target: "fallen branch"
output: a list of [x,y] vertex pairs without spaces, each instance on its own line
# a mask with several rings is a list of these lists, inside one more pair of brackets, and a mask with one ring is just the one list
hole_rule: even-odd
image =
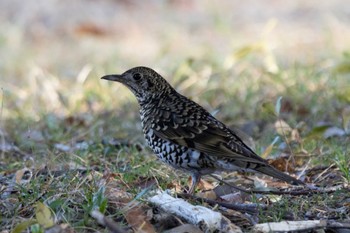
[[325,228],[327,224],[326,225],[326,221],[322,220],[311,220],[307,221],[290,221],[274,222],[258,224],[253,227],[252,231],[255,232],[261,232],[265,233],[272,232],[278,232],[305,231],[314,229]]
[[[333,220],[310,220],[306,221],[288,221],[276,222],[264,223],[255,225],[252,229],[253,232],[283,232],[308,231],[320,229],[327,231],[336,232],[337,229],[344,229],[349,230],[350,228],[350,223],[348,222],[337,222]],[[347,232],[349,231],[345,231],[343,232]]]
[[168,212],[182,218],[189,222],[195,225],[205,232],[212,232],[216,230],[223,232],[235,233],[242,232],[240,228],[233,224],[225,217],[221,213],[217,212],[205,207],[201,206],[194,206],[182,199],[176,198],[171,196],[165,192],[158,191],[156,195],[149,198],[148,201],[153,204],[160,208],[164,211]]

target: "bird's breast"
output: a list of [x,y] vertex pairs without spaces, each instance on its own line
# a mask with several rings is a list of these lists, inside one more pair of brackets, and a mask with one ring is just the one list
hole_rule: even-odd
[[211,171],[214,165],[212,160],[206,155],[196,150],[185,147],[159,137],[155,134],[153,129],[148,129],[150,130],[145,131],[145,138],[147,142],[150,147],[160,160],[172,166],[173,167],[191,171],[195,170],[201,173],[205,174],[206,169]]

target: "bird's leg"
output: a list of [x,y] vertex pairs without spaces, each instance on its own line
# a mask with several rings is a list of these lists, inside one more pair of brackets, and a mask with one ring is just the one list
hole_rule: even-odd
[[195,189],[201,178],[201,175],[199,173],[193,172],[195,173],[191,173],[191,186],[189,190],[189,194],[194,194]]

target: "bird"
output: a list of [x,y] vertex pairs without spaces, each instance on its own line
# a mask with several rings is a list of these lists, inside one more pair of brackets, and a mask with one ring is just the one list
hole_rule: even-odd
[[264,159],[259,156],[248,146],[243,141],[237,134],[223,123],[217,119],[200,105],[179,93],[157,72],[150,68],[142,66],[138,66],[130,69],[121,74],[112,74],[103,76],[101,79],[118,82],[126,86],[135,96],[140,107],[140,113],[142,129],[145,139],[149,146],[160,160],[176,169],[179,169],[189,173],[192,179],[188,193],[193,194],[198,183],[203,175],[208,175],[218,171],[244,171],[261,173],[295,185],[304,185],[303,182],[278,170],[272,166]]

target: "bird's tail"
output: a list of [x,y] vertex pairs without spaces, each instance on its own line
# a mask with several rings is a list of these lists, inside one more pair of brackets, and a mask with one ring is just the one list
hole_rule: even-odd
[[289,183],[295,185],[305,185],[305,183],[299,180],[284,173],[269,165],[267,166],[263,166],[255,168],[255,170],[259,172],[273,177]]

